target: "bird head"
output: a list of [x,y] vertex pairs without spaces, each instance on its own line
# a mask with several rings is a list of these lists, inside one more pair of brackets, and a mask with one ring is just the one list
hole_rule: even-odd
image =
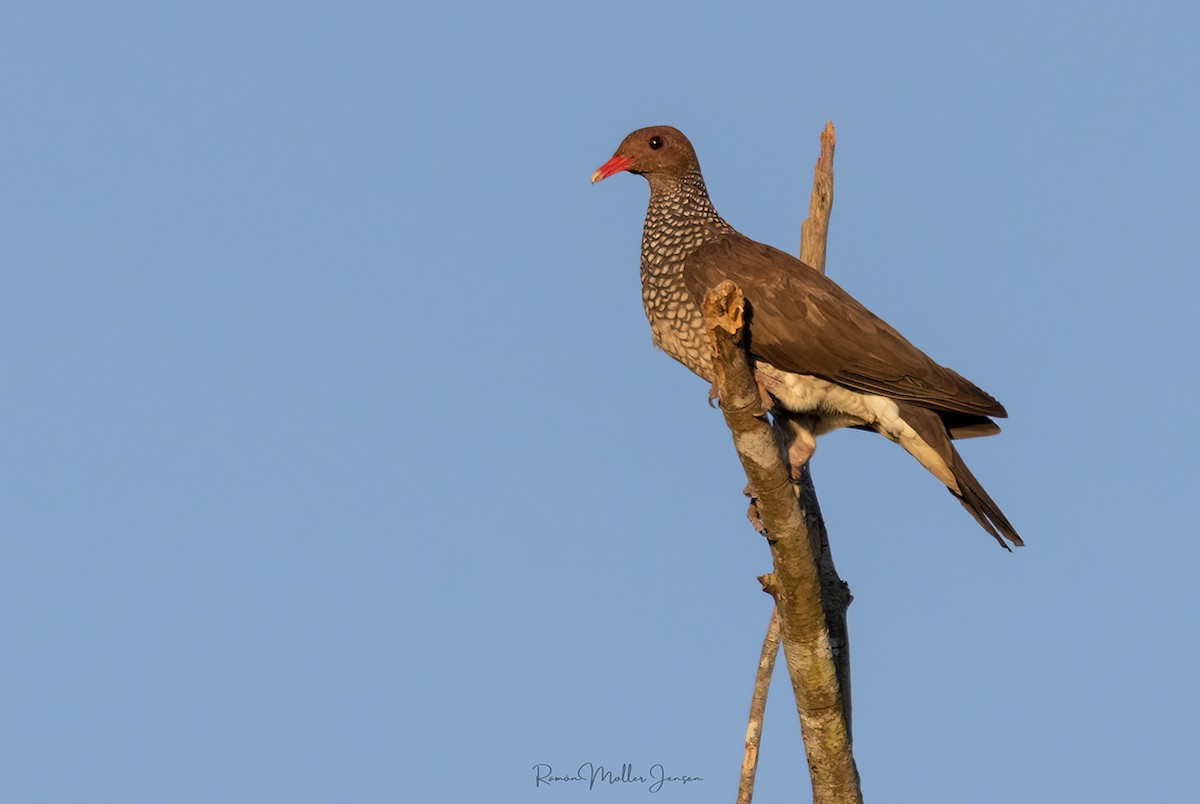
[[612,158],[593,173],[591,180],[593,184],[620,171],[627,171],[653,179],[666,179],[679,178],[698,166],[696,155],[690,142],[681,132],[671,126],[655,126],[637,130],[627,136],[620,145]]

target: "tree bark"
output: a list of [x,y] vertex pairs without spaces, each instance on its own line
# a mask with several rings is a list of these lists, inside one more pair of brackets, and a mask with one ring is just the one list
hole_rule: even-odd
[[744,300],[739,287],[726,280],[704,298],[703,309],[713,340],[717,388],[722,410],[755,499],[772,552],[774,571],[763,584],[774,597],[780,614],[782,645],[797,704],[812,783],[814,804],[862,803],[858,772],[852,756],[849,727],[845,715],[821,593],[821,582],[813,544],[820,542],[808,529],[809,511],[802,509],[789,467],[763,408],[759,389],[743,346]]

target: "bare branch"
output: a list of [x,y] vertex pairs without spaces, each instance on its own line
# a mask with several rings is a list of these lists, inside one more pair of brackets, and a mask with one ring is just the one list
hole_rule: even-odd
[[[851,738],[850,664],[846,612],[852,597],[846,584],[838,575],[832,559],[828,535],[819,507],[807,459],[810,452],[802,445],[814,443],[809,419],[803,416],[776,416],[773,425],[781,447],[790,462],[789,468],[802,509],[806,514],[809,542],[817,564],[821,602],[836,674],[847,741]],[[830,120],[820,136],[820,154],[815,167],[809,214],[801,227],[801,261],[824,273],[827,234],[833,199],[832,165],[835,143],[834,129]],[[777,606],[773,612],[756,679],[747,731],[747,738],[738,797],[739,804],[749,804],[752,795],[766,698],[778,643],[779,614]],[[765,534],[752,487],[748,485],[747,492],[752,498],[749,516],[756,529]],[[773,594],[778,585],[773,575],[760,577],[765,589]],[[724,376],[720,361],[716,365],[719,376]],[[728,332],[734,331],[730,321],[723,328]]]
[[[809,524],[821,578],[822,598],[838,673],[839,685],[847,726],[851,728],[851,679],[847,609],[852,599],[848,585],[840,578],[834,565],[827,531],[821,515],[809,463],[800,467],[792,466],[793,476],[797,477],[802,506],[809,514]],[[821,272],[825,272],[828,230],[834,196],[833,183],[833,162],[836,138],[832,120],[827,122],[820,136],[820,153],[814,168],[814,176],[808,217],[801,224],[800,261]],[[803,427],[804,422],[793,419],[776,423],[786,428]]]
[[801,226],[801,243],[800,260],[820,272],[825,273],[826,250],[828,227],[833,200],[833,159],[836,141],[833,123],[828,121],[820,136],[821,151],[815,167],[809,214]]
[[773,673],[780,640],[781,623],[777,607],[773,608],[767,631],[764,639],[754,686],[746,736],[744,759],[739,784],[737,804],[751,804],[766,703],[771,677]]
[[802,510],[794,489],[791,473],[764,413],[759,389],[742,344],[744,313],[743,294],[735,284],[726,280],[706,295],[702,305],[713,342],[721,407],[768,534],[773,558],[775,583],[771,587],[780,614],[782,641],[800,718],[812,783],[814,804],[839,804],[862,801],[858,775],[851,752],[849,728],[845,720],[823,607],[819,575],[808,531],[806,512]]

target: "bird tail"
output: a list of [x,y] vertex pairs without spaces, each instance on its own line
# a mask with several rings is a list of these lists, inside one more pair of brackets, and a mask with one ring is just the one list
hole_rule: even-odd
[[1023,541],[1002,511],[971,472],[951,441],[951,435],[936,412],[901,404],[901,417],[919,434],[917,439],[899,439],[900,444],[946,485],[948,489],[984,529],[1005,549],[1011,550],[1005,540],[1022,547]]
[[1003,539],[1007,539],[1017,546],[1023,546],[1024,542],[998,506],[971,472],[961,457],[951,444],[950,449],[955,460],[953,471],[959,487],[959,493],[955,494],[963,506],[1005,549],[1010,549]]

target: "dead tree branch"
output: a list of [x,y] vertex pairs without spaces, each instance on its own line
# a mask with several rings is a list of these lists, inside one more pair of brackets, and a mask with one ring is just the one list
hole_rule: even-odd
[[779,608],[784,653],[797,704],[813,788],[813,804],[839,804],[862,801],[858,773],[852,756],[849,728],[845,718],[821,594],[820,577],[808,527],[809,512],[801,509],[788,465],[763,410],[759,389],[743,346],[744,300],[739,287],[726,280],[705,297],[702,308],[713,339],[718,394],[723,412],[766,529],[775,571],[765,584]]
[[825,274],[825,265],[828,229],[833,200],[833,161],[836,139],[832,122],[828,121],[820,136],[820,154],[814,169],[814,180],[810,200],[809,215],[801,224],[801,242],[800,261]]
[[763,643],[758,670],[756,675],[747,729],[743,764],[740,777],[737,804],[751,804],[758,761],[758,754],[762,731],[766,703],[771,677],[773,673],[779,645],[781,625],[778,608],[773,608],[767,631]]
[[[851,681],[847,610],[852,598],[848,585],[840,578],[834,565],[825,523],[821,515],[809,463],[793,468],[793,475],[797,477],[802,508],[809,514],[809,527],[821,581],[822,603],[824,609],[836,666],[847,728],[851,728]],[[807,265],[825,274],[828,231],[834,195],[833,166],[836,137],[832,122],[828,120],[820,136],[820,153],[814,168],[814,176],[808,216],[801,225],[800,259]]]

